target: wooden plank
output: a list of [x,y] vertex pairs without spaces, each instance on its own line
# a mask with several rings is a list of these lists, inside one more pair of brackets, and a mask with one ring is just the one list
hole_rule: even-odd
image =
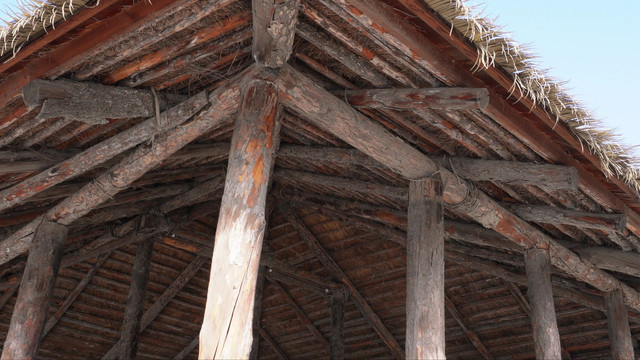
[[273,83],[258,79],[249,82],[243,91],[243,97],[232,138],[225,188],[219,215],[204,319],[200,335],[199,358],[249,358],[252,342],[251,321],[255,296],[255,288],[264,233],[266,224],[265,207],[267,188],[276,150],[279,143],[278,92]]
[[300,0],[252,0],[253,26],[253,56],[256,62],[261,65],[273,68],[278,68],[287,62],[292,53],[293,44],[296,26],[298,22],[298,10],[300,6]]
[[0,211],[7,209],[40,192],[62,182],[84,173],[131,148],[148,140],[155,134],[169,130],[187,121],[208,104],[217,109],[222,119],[236,111],[240,95],[239,86],[244,76],[254,71],[252,67],[236,77],[210,94],[201,93],[187,100],[181,104],[161,114],[159,122],[153,117],[102,142],[36,175],[0,192]]
[[[153,239],[149,238],[138,243],[138,245],[131,278],[131,282],[127,299],[123,323],[120,340],[120,346],[118,358],[123,359],[132,359],[136,358],[138,342],[138,338],[141,331],[141,318],[144,311],[144,304],[149,273],[153,247]],[[108,359],[106,356],[102,359]]]
[[582,261],[578,255],[562,246],[545,234],[498,204],[472,184],[463,180],[450,171],[441,168],[429,158],[402,140],[390,134],[378,124],[369,120],[289,66],[284,66],[274,81],[280,86],[282,103],[294,112],[323,129],[331,133],[384,164],[392,170],[409,179],[421,179],[439,171],[443,181],[444,189],[443,197],[446,203],[484,226],[495,230],[523,248],[535,247],[549,249],[552,263],[570,275],[603,291],[610,291],[618,288],[622,289],[626,304],[640,312],[640,295],[637,291],[590,263]]
[[[209,99],[211,106],[195,115],[193,120],[179,127],[166,132],[162,138],[153,142],[150,146],[142,145],[104,173],[75,193],[55,206],[44,215],[48,219],[67,225],[85,215],[96,206],[108,200],[114,195],[128,186],[148,171],[162,163],[165,159],[210,129],[216,126],[226,119],[236,108],[237,88],[230,87],[220,93],[214,92]],[[4,263],[18,256],[26,251],[31,240],[37,219],[19,230],[0,244],[2,251],[0,258],[0,263]]]
[[445,295],[445,303],[447,310],[450,314],[456,321],[460,327],[474,346],[480,353],[484,359],[492,359],[494,358],[487,348],[484,345],[478,336],[469,326],[466,322],[464,318],[459,312],[452,301]]
[[617,360],[630,359],[634,359],[634,348],[629,326],[627,311],[620,291],[612,291],[604,294],[606,313],[607,314],[609,339],[610,339],[611,355],[613,359]]
[[626,226],[626,215],[622,214],[612,214],[585,212],[559,208],[551,206],[530,205],[510,204],[505,204],[506,207],[524,220],[529,221],[547,224],[554,224],[569,225],[584,228],[588,228],[609,231],[624,231]]
[[33,359],[37,356],[47,318],[50,300],[55,284],[64,245],[66,241],[68,230],[66,226],[50,221],[42,220],[38,222],[21,283],[2,353],[2,359]]
[[89,272],[87,272],[80,282],[76,286],[67,296],[65,300],[56,311],[47,321],[43,333],[42,338],[44,339],[62,317],[66,311],[73,303],[91,281],[101,267],[111,255],[111,251],[100,256]]
[[436,359],[445,358],[444,258],[444,213],[442,195],[442,184],[439,174],[429,178],[410,182],[409,191],[407,247],[407,274],[406,317],[407,321],[405,347],[407,357],[411,359]]
[[132,89],[127,87],[109,86],[88,82],[80,82],[64,79],[52,81],[37,79],[27,84],[22,90],[22,98],[29,109],[41,106],[40,111],[36,117],[40,119],[63,118],[93,124],[105,124],[109,123],[108,119],[147,117],[155,116],[156,106],[163,111],[180,102],[185,100],[184,97],[161,93],[157,93],[146,90]]
[[344,317],[346,298],[346,293],[340,292],[335,292],[330,297],[331,314],[330,355],[330,359],[335,360],[344,360],[344,344],[345,340],[344,335]]
[[561,349],[560,338],[556,319],[550,272],[550,260],[547,250],[541,249],[531,249],[526,251],[524,256],[526,271],[528,291],[527,291],[531,309],[531,317],[534,340],[535,351],[537,359],[561,359]]
[[259,332],[260,336],[267,342],[278,358],[280,360],[287,360],[288,358],[284,352],[283,352],[275,341],[268,333],[264,328],[260,327]]
[[381,339],[397,359],[404,359],[404,351],[384,324],[355,286],[309,230],[299,218],[294,214],[290,212],[287,215],[287,219],[316,256],[328,271],[347,287],[350,297],[356,306],[367,320]]
[[340,95],[346,97],[348,103],[354,106],[373,109],[429,109],[454,110],[485,109],[489,103],[488,90],[484,88],[459,88],[451,87],[447,88],[387,89],[377,89],[347,90],[340,92]]

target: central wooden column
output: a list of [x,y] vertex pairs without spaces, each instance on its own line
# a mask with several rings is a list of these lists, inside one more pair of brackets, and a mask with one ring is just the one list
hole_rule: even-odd
[[608,328],[612,358],[616,360],[629,359],[635,359],[634,352],[633,343],[629,327],[627,309],[624,303],[621,292],[619,290],[605,293],[604,298],[608,324]]
[[409,191],[407,251],[407,290],[406,311],[407,325],[405,350],[407,359],[445,359],[445,323],[444,284],[444,240],[442,184],[440,176],[436,175],[425,180],[411,181]]
[[252,322],[256,283],[265,225],[265,205],[268,185],[279,140],[278,91],[275,85],[263,80],[252,80],[246,86],[232,138],[225,188],[218,220],[204,320],[200,334],[199,358],[249,359],[252,342]]
[[559,334],[557,324],[552,291],[550,271],[550,261],[548,251],[543,249],[534,248],[530,249],[525,252],[525,261],[528,289],[528,296],[531,307],[531,318],[534,338],[536,359],[561,359],[561,347]]
[[61,258],[68,231],[67,227],[45,219],[37,227],[30,249],[9,328],[2,354],[2,359],[33,359],[37,356],[45,324],[47,319],[50,300],[55,284]]

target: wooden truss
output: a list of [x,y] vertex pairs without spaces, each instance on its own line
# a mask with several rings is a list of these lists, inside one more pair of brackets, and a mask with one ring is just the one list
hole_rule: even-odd
[[[638,256],[606,248],[577,248],[554,239],[530,223],[574,225],[606,232],[618,240],[629,230],[639,234],[639,216],[593,184],[593,177],[578,167],[464,159],[435,159],[421,152],[368,117],[370,109],[408,109],[417,113],[433,109],[480,109],[499,120],[537,152],[550,161],[573,166],[576,161],[554,150],[554,146],[522,130],[516,123],[522,120],[503,100],[467,76],[376,1],[349,0],[363,10],[349,15],[388,25],[388,31],[399,43],[397,48],[415,52],[428,61],[426,68],[462,88],[348,90],[339,94],[330,93],[288,65],[295,33],[338,57],[380,87],[387,83],[315,35],[306,24],[297,24],[298,10],[313,18],[314,9],[290,0],[277,3],[253,0],[253,54],[256,64],[212,91],[181,100],[141,90],[66,81],[15,83],[0,92],[0,98],[11,97],[21,87],[28,106],[43,104],[39,117],[49,117],[72,104],[85,112],[63,114],[69,118],[98,123],[104,118],[145,116],[149,119],[84,151],[58,154],[56,164],[22,155],[4,153],[0,156],[24,156],[24,160],[7,166],[41,171],[36,175],[0,192],[0,211],[42,195],[64,197],[54,208],[32,214],[32,220],[1,241],[0,263],[4,264],[28,252],[19,293],[2,358],[34,358],[40,343],[114,249],[137,241],[138,249],[121,337],[104,358],[135,358],[137,337],[210,257],[211,276],[201,333],[184,350],[184,356],[199,344],[201,358],[249,358],[257,336],[262,337],[282,359],[286,356],[270,335],[253,319],[260,316],[255,304],[262,286],[274,287],[295,310],[296,316],[320,343],[330,347],[332,359],[344,357],[343,331],[345,302],[352,302],[396,358],[441,358],[445,356],[444,315],[448,311],[486,359],[493,357],[444,294],[444,259],[487,272],[508,281],[532,320],[538,358],[560,358],[563,353],[556,323],[553,292],[607,313],[614,355],[621,358],[633,357],[626,307],[640,313],[640,293],[604,270],[613,270],[635,276],[639,275]],[[69,227],[165,160],[176,156],[195,139],[236,115],[231,143],[210,148],[190,147],[189,156],[229,156],[214,246],[195,245],[199,255],[145,313],[143,303],[154,238],[171,230],[177,221],[168,214],[222,188],[222,175],[179,192],[153,213],[139,217],[72,253],[62,253]],[[312,208],[340,219],[358,218],[359,226],[380,233],[407,248],[407,337],[403,348],[335,260],[329,255],[295,211],[302,207]],[[343,203],[331,197],[313,197],[291,191],[281,202],[288,202],[287,220],[336,282],[329,281],[282,263],[262,249],[268,211],[268,190],[273,178],[380,195],[408,203],[408,212]],[[513,184],[537,184],[543,178],[548,189],[582,189],[623,211],[619,214],[601,214],[498,203],[478,188],[473,182],[492,181]],[[273,168],[276,157],[317,159],[330,158],[335,162],[363,164],[389,169],[409,181],[409,187],[386,186]],[[357,149],[279,146],[283,108]],[[46,316],[57,269],[98,255],[101,259],[53,317]],[[511,273],[456,250],[455,243],[445,252],[445,239],[460,239],[522,254],[527,276]],[[328,296],[331,309],[331,333],[328,338],[318,331],[280,283],[291,283]],[[79,184],[60,194],[47,194],[47,189],[98,167],[128,150],[132,150],[88,184]],[[551,281],[551,264],[574,279],[601,291],[602,298]],[[118,108],[119,113],[90,103],[96,92],[110,101],[130,104]],[[466,216],[482,226],[444,220],[444,209]],[[429,24],[440,24],[428,13],[417,11]],[[515,284],[527,285],[529,301],[521,294]],[[406,230],[406,235],[383,224]],[[110,83],[125,75],[113,74]],[[172,30],[189,26],[179,22]],[[630,320],[637,323],[640,318],[634,314]],[[179,241],[165,236],[167,243]],[[59,64],[73,59],[58,59]]]

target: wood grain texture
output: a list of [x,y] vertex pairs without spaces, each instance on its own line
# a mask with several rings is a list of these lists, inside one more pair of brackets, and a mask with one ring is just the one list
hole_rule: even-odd
[[453,88],[428,88],[406,89],[377,89],[347,90],[341,93],[351,105],[359,107],[375,109],[430,109],[455,110],[484,109],[489,104],[488,89],[478,88]]
[[627,309],[622,298],[622,294],[618,291],[604,293],[604,300],[606,310],[608,329],[612,358],[616,360],[630,359],[634,359],[634,349],[628,320]]
[[285,64],[290,57],[292,53],[293,44],[296,26],[298,22],[298,11],[300,4],[300,0],[252,0],[253,26],[253,56],[256,62],[261,65],[273,68],[278,68]]

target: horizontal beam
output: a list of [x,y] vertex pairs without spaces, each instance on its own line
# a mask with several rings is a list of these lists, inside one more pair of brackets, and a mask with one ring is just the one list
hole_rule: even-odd
[[348,90],[340,92],[334,92],[337,96],[345,97],[349,104],[358,107],[374,109],[426,109],[459,110],[482,109],[486,108],[489,102],[488,90],[483,88],[421,88],[419,89],[382,89]]
[[624,232],[626,225],[626,215],[622,214],[603,214],[563,209],[550,206],[523,205],[513,204],[504,204],[507,208],[526,221],[549,224],[571,225],[582,228],[589,228],[607,231],[615,231]]

